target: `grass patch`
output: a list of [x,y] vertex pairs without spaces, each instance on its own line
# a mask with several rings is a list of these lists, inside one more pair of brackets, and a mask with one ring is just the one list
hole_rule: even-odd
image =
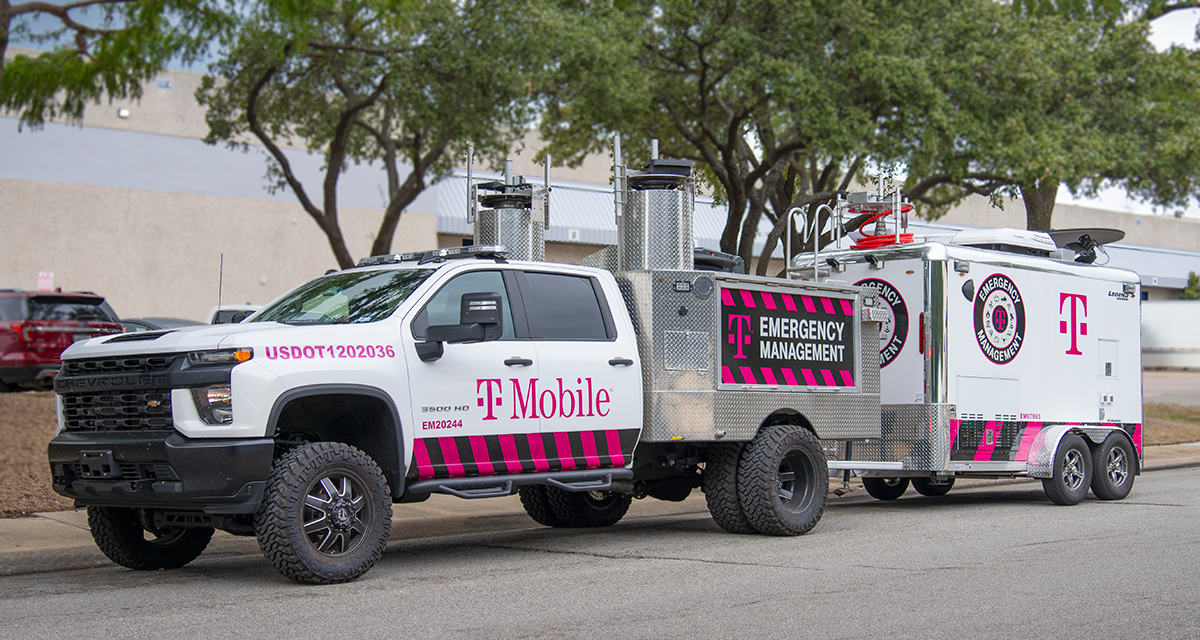
[[1200,442],[1200,406],[1194,406],[1170,404],[1144,403],[1144,428],[1143,439],[1145,445],[1161,445]]

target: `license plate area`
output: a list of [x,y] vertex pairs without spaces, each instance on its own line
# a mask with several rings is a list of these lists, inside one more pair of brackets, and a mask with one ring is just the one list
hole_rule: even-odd
[[111,451],[104,450],[100,451],[79,451],[80,477],[87,479],[105,479],[118,478],[122,475],[119,466],[113,463]]

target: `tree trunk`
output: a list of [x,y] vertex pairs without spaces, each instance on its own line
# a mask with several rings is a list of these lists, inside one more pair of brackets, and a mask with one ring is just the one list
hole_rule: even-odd
[[1043,231],[1051,229],[1051,220],[1059,185],[1057,181],[1045,181],[1044,186],[1038,187],[1031,185],[1021,185],[1020,189],[1027,213],[1027,229]]

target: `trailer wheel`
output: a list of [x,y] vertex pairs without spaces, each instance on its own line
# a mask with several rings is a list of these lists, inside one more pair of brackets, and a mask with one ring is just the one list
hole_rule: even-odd
[[620,493],[605,491],[570,492],[557,487],[545,487],[546,498],[554,516],[562,523],[554,526],[581,528],[610,526],[620,521],[627,511],[633,499],[632,493]]
[[702,475],[702,490],[705,496],[708,509],[714,521],[722,528],[731,533],[744,534],[756,533],[756,529],[749,523],[744,514],[738,497],[737,484],[738,465],[744,448],[741,443],[716,443],[707,447],[707,459]]
[[214,528],[172,528],[156,529],[134,509],[89,506],[87,510],[88,522],[93,538],[100,550],[116,564],[135,570],[175,569],[184,566],[199,556],[207,546],[214,532]]
[[1102,444],[1093,451],[1092,460],[1093,477],[1091,483],[1091,489],[1095,496],[1102,500],[1118,500],[1126,498],[1131,490],[1134,481],[1133,468],[1135,454],[1132,446],[1127,439],[1115,433],[1111,433]]
[[1052,478],[1043,479],[1043,488],[1048,498],[1054,503],[1066,506],[1078,504],[1085,498],[1091,481],[1092,467],[1092,457],[1088,447],[1079,435],[1069,434],[1062,438],[1055,453]]
[[914,478],[911,482],[914,489],[923,496],[934,497],[944,496],[951,490],[955,482],[955,478],[948,478],[944,481],[936,482],[930,479],[924,478]]
[[275,461],[268,480],[265,497],[255,522],[257,538],[262,552],[283,575],[298,582],[313,584],[331,584],[351,581],[365,574],[380,556],[388,538],[391,519],[391,502],[387,485],[380,469],[368,455],[354,447],[336,442],[319,442],[296,447]]
[[866,477],[862,479],[864,487],[871,496],[883,501],[894,500],[902,496],[906,491],[909,485],[909,479],[905,478],[882,478]]
[[518,493],[522,506],[530,517],[539,524],[551,527],[563,527],[567,524],[554,513],[547,496],[547,487],[539,485],[519,486]]
[[825,457],[816,438],[810,431],[799,425],[781,424],[763,428],[746,447],[738,464],[737,485],[739,501],[747,521],[760,533],[768,535],[789,536],[804,534],[817,524],[823,513],[828,491],[828,471]]

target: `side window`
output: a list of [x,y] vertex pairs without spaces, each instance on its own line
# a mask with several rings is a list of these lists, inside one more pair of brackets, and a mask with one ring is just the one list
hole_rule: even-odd
[[539,321],[542,339],[547,340],[609,340],[609,336],[600,303],[593,285],[593,279],[589,277],[532,272],[527,272],[525,276],[531,290],[532,306]]
[[501,339],[514,339],[511,305],[500,271],[473,271],[456,276],[443,286],[418,314],[410,326],[416,339],[424,339],[426,327],[433,325],[453,325],[459,323],[462,297],[465,293],[493,292],[500,293],[503,299],[503,323]]

